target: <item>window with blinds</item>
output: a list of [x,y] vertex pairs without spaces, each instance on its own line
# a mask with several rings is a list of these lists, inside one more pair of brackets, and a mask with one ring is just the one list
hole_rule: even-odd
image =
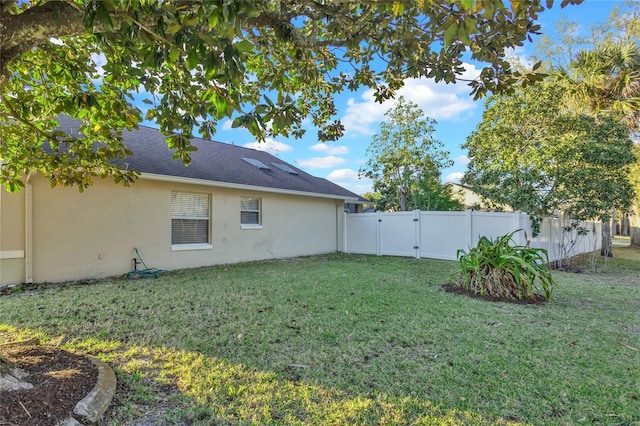
[[171,196],[171,245],[201,244],[208,244],[210,241],[209,234],[210,224],[210,198],[209,194],[181,192],[172,191]]
[[242,226],[256,227],[261,225],[261,198],[242,197],[241,200],[241,218],[240,216]]

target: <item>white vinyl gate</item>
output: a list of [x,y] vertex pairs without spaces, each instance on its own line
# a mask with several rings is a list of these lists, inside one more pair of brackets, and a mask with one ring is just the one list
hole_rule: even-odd
[[378,219],[380,239],[379,238],[380,253],[384,255],[401,256],[420,257],[418,248],[419,230],[419,220],[416,216],[417,212],[412,212],[380,213]]

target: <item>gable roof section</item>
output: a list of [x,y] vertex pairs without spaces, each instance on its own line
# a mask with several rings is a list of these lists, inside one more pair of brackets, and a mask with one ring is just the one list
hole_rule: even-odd
[[[125,160],[130,170],[134,170],[142,173],[142,177],[161,179],[167,177],[197,183],[204,181],[214,186],[218,185],[223,186],[253,187],[264,190],[273,190],[322,196],[351,201],[364,201],[362,197],[325,179],[313,176],[266,152],[198,138],[191,139],[192,143],[198,150],[191,155],[191,165],[185,166],[180,159],[173,159],[171,150],[167,147],[164,136],[158,130],[141,125],[136,131],[123,131],[123,139],[126,145],[134,154]],[[60,129],[73,134],[79,125],[78,121],[65,116],[59,116]],[[255,159],[265,164],[270,170],[260,169],[249,164],[244,158]],[[286,165],[298,174],[293,174],[278,167],[273,163]]]

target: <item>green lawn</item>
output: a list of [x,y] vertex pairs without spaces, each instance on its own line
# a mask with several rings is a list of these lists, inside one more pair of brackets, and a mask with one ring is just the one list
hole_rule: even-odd
[[455,262],[341,254],[206,268],[171,273],[154,280],[115,280],[15,294],[0,298],[0,331],[40,336],[41,341],[61,344],[73,351],[95,354],[113,366],[120,381],[117,396],[104,424],[124,424],[145,415],[158,424],[333,424],[342,425],[399,424],[640,424],[640,251],[636,248],[616,248],[616,257],[594,273],[553,273],[558,283],[552,303],[537,306],[489,302],[444,292],[440,284],[450,280]]

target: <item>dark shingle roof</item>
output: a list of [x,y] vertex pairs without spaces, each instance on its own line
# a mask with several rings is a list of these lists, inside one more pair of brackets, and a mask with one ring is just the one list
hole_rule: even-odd
[[[167,147],[164,136],[157,130],[149,127],[141,126],[135,131],[123,131],[123,139],[126,145],[134,154],[125,160],[131,170],[146,173],[184,178],[198,179],[229,184],[244,185],[288,191],[311,193],[334,196],[339,199],[364,200],[358,195],[325,179],[313,176],[266,152],[223,143],[194,138],[191,142],[198,150],[191,155],[192,161],[188,167],[183,164],[181,160],[172,158],[172,151]],[[73,119],[59,116],[60,128],[66,132],[72,132],[78,128],[79,122]],[[261,161],[271,170],[262,170],[249,164],[242,158],[250,158]],[[297,172],[296,176],[273,165],[273,163],[285,164]]]

